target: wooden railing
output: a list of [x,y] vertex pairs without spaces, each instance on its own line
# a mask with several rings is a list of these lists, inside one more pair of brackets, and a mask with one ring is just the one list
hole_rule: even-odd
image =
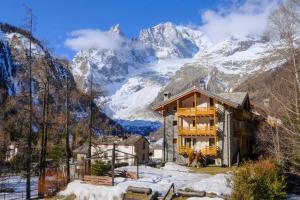
[[212,126],[214,127],[183,127],[179,126],[178,129],[178,134],[181,136],[214,136],[216,132],[216,127]]
[[182,155],[184,154],[188,154],[194,151],[191,147],[180,146],[178,149],[178,153]]
[[203,154],[205,156],[215,156],[217,155],[218,147],[216,146],[207,146],[205,147],[200,150],[201,154]]
[[204,107],[202,108],[196,108],[198,109],[192,108],[178,108],[177,113],[180,116],[187,116],[204,115],[213,115],[215,112],[215,108],[213,107]]
[[[218,154],[218,147],[216,146],[207,146],[201,149],[200,150],[201,154],[204,156],[217,156]],[[190,147],[180,146],[178,149],[178,153],[182,155],[184,154],[188,154],[195,151],[194,150],[194,149]]]

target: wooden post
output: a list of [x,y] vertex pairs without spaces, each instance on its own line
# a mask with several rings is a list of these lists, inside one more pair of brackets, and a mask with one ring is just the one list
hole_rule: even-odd
[[179,151],[180,145],[181,143],[180,142],[181,140],[180,127],[182,128],[182,124],[179,125],[179,118],[178,114],[179,108],[179,101],[177,98],[177,110],[176,108],[177,112],[177,127],[178,131],[177,138],[178,136],[177,143],[178,147],[177,145],[177,151]]
[[194,102],[195,106],[194,104],[195,112],[195,127],[197,132],[197,96],[195,91],[194,96]]
[[166,152],[166,122],[165,109],[163,109],[164,126],[163,129],[163,160],[165,164],[166,161],[166,154],[165,156]]
[[[214,135],[215,147],[217,148],[217,130],[216,123],[217,125],[216,120],[216,103],[215,99],[213,99],[214,105],[214,128],[213,132],[214,130]],[[214,151],[217,153],[217,149]]]
[[115,172],[114,174],[115,166],[115,145],[116,145],[114,141],[113,145],[112,156],[112,186],[114,186],[114,182]]
[[139,168],[138,157],[136,156],[137,170],[137,180],[139,177]]

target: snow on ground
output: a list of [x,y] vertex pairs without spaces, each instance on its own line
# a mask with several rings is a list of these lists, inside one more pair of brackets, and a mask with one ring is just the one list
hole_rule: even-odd
[[224,200],[220,198],[215,198],[205,197],[193,197],[186,199],[189,200]]
[[[59,193],[59,195],[66,195],[75,194],[78,200],[84,199],[88,199],[92,200],[97,199],[114,200],[121,199],[121,194],[125,192],[128,186],[146,187],[150,187],[154,191],[158,191],[159,194],[162,195],[168,190],[172,183],[175,183],[175,189],[184,188],[188,185],[192,185],[194,190],[198,190],[207,189],[208,192],[213,192],[219,195],[223,194],[226,195],[230,194],[230,189],[224,180],[230,177],[229,175],[225,174],[212,175],[195,173],[190,172],[187,168],[174,164],[167,163],[165,167],[161,169],[144,166],[139,167],[139,174],[140,178],[138,180],[134,180],[125,178],[115,178],[116,186],[112,187],[106,186],[96,186],[82,183],[81,181],[74,181],[67,186],[66,190]],[[136,166],[127,166],[119,168],[120,170],[136,171]],[[199,184],[202,182],[203,186]]]
[[300,195],[292,194],[288,195],[288,196],[287,200],[300,200]]
[[[4,199],[4,194],[6,200],[15,199],[22,199],[22,195],[25,199],[26,191],[25,193],[26,185],[26,180],[24,177],[18,176],[11,176],[13,177],[2,178],[4,179],[0,180],[0,188],[10,188],[14,189],[14,192],[12,193],[0,193],[0,199]],[[36,197],[37,195],[37,191],[38,177],[31,177],[31,195],[32,197]]]
[[162,166],[162,169],[172,171],[188,172],[191,170],[183,166],[176,164],[172,162],[168,162],[168,164],[167,162],[163,168]]

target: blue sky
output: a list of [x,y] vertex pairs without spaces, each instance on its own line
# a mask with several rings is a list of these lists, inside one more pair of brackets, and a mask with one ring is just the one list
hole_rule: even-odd
[[[47,45],[54,50],[55,54],[61,56],[66,56],[70,58],[74,55],[73,51],[64,45],[64,41],[69,37],[69,33],[76,30],[85,29],[99,29],[103,31],[107,30],[112,26],[116,24],[120,24],[123,32],[127,37],[131,37],[138,36],[140,29],[151,27],[159,23],[169,21],[176,24],[191,24],[201,26],[203,21],[203,14],[208,10],[215,12],[221,10],[232,9],[233,5],[237,4],[242,5],[245,1],[223,0],[84,0],[21,0],[1,0],[1,7],[6,9],[1,9],[0,21],[10,23],[14,25],[21,26],[25,15],[24,3],[33,9],[34,14],[36,17],[35,30],[34,34],[40,39],[46,41]],[[215,20],[216,16],[207,15],[211,17],[209,19]],[[218,17],[221,18],[227,13],[223,14],[219,14]]]

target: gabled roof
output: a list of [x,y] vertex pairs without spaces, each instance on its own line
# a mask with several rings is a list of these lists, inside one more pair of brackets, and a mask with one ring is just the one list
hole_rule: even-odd
[[[123,146],[123,145],[134,146],[140,139],[144,139],[148,144],[149,142],[144,136],[140,135],[130,135],[128,136],[101,136],[93,141],[92,144],[92,146],[105,145],[112,145],[113,143]],[[85,143],[74,150],[72,151],[75,153],[81,153],[86,154],[88,151],[88,147],[89,149],[88,143]]]
[[193,86],[193,87],[173,96],[170,98],[156,105],[152,108],[155,111],[159,111],[163,109],[163,107],[175,102],[176,101],[189,95],[196,92],[197,93],[203,94],[211,98],[213,98],[220,102],[225,104],[231,107],[236,108],[242,107],[248,97],[248,93],[246,92],[241,92],[225,93],[215,94],[213,93],[195,86]]
[[240,104],[238,105],[243,105],[247,97],[248,93],[246,92],[233,92],[231,93],[219,93],[218,96],[223,97],[221,98],[227,99],[231,101]]
[[[103,136],[98,138],[95,142],[96,144],[101,145],[101,144],[106,145],[112,145],[114,143],[120,145],[135,145],[140,139],[144,139],[144,137],[140,135],[131,135],[127,136]],[[145,139],[147,142],[149,141]]]

